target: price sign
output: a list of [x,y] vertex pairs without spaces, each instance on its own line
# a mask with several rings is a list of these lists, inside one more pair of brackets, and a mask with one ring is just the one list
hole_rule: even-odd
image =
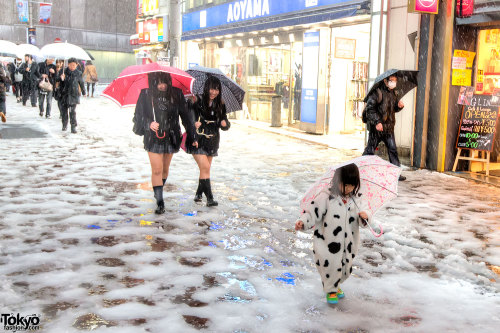
[[452,78],[452,85],[461,86],[471,86],[472,69],[453,69]]

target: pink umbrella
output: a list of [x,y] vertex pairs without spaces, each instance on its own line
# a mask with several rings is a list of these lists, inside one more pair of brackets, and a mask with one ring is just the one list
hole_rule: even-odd
[[137,65],[126,67],[114,81],[104,90],[103,95],[116,103],[121,107],[135,106],[141,91],[141,90],[149,87],[148,80],[148,74],[155,72],[165,72],[170,74],[172,78],[172,84],[173,86],[181,89],[185,95],[191,94],[191,91],[194,79],[192,76],[182,70],[173,67],[163,66],[156,63],[152,63],[144,65]]
[[[353,163],[357,165],[359,170],[361,183],[359,192],[363,193],[363,196],[367,202],[369,213],[373,216],[377,210],[387,202],[395,198],[397,194],[398,179],[401,172],[400,167],[394,165],[374,155],[368,155],[359,157],[341,164],[332,167],[317,181],[312,185],[300,202],[300,206],[302,210],[323,191],[328,191],[334,174],[336,169],[345,165]],[[377,237],[381,236],[383,232],[382,228],[379,224],[380,233],[376,233],[368,223],[368,225],[373,234]]]

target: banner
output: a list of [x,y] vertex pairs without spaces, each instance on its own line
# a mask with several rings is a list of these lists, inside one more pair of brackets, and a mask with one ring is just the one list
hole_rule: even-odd
[[32,27],[34,28],[29,28],[27,29],[28,39],[28,43],[32,45],[36,45],[36,28]]
[[21,1],[17,1],[17,5],[19,20],[24,23],[29,22],[29,8],[28,1],[23,1],[25,0]]
[[45,24],[50,24],[50,21],[52,4],[44,3],[40,3],[39,12],[39,22]]

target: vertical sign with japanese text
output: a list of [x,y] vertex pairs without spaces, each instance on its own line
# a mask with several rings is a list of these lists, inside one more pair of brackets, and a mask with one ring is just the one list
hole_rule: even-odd
[[319,55],[320,31],[315,31],[313,32],[305,32],[303,40],[303,57],[302,80],[301,109],[300,118],[301,122],[316,123],[317,111],[318,83],[319,61]]

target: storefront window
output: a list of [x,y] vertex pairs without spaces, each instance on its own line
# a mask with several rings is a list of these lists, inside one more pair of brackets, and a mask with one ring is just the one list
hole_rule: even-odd
[[500,29],[490,29],[488,30],[482,30],[479,32],[478,41],[477,64],[476,69],[476,79],[475,94],[482,94],[495,95],[500,94]]

